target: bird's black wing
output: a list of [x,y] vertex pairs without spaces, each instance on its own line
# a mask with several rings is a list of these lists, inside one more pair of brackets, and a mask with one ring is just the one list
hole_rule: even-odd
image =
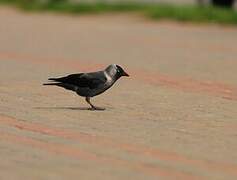
[[52,80],[54,81],[63,83],[68,84],[74,85],[80,87],[89,87],[90,89],[94,89],[98,87],[106,82],[106,78],[104,77],[104,73],[102,72],[96,72],[92,73],[88,73],[72,74],[64,77],[58,78],[51,78],[48,80]]

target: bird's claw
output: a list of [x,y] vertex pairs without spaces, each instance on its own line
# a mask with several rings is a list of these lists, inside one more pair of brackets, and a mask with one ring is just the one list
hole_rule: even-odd
[[102,108],[93,106],[93,107],[87,109],[89,110],[94,111],[98,110],[96,111],[104,111],[105,109],[106,108]]

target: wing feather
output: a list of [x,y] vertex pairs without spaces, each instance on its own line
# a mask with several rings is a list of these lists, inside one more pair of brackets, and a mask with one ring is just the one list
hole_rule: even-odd
[[102,72],[96,72],[92,73],[86,73],[72,74],[64,77],[58,78],[49,78],[49,80],[50,80],[63,83],[74,85],[80,87],[89,87],[90,89],[94,89],[98,87],[106,82],[106,78],[104,77],[104,73]]

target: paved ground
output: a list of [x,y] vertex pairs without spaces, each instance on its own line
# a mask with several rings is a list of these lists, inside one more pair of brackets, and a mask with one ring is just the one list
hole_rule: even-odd
[[[236,76],[237,58],[237,28],[201,25],[181,24],[170,22],[155,23],[135,16],[119,15],[85,16],[81,17],[59,16],[47,14],[26,14],[8,9],[0,8],[0,25],[0,102],[0,179],[20,180],[31,179],[37,180],[48,179],[109,179],[215,179],[237,179],[237,81]],[[48,77],[64,75],[68,73],[83,71],[90,71],[102,68],[111,63],[116,63],[122,65],[131,74],[131,78],[124,78],[110,90],[106,93],[92,100],[98,106],[106,107],[106,111],[86,111],[87,106],[83,99],[71,93],[59,88],[40,86]]]

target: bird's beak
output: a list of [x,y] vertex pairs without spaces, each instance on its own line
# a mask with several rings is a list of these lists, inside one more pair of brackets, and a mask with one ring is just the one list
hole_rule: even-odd
[[129,73],[128,75],[124,70],[123,75],[124,76],[125,76],[129,77]]

